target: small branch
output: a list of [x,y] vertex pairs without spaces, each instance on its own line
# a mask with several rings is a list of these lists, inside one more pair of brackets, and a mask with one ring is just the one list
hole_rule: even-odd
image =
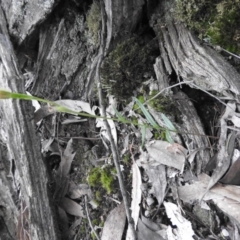
[[120,159],[119,154],[112,135],[110,127],[107,120],[105,119],[107,115],[106,114],[106,110],[104,106],[103,101],[102,91],[100,77],[100,67],[103,60],[104,55],[106,54],[107,50],[105,46],[106,32],[106,15],[105,11],[104,2],[100,0],[102,15],[102,25],[101,40],[98,57],[98,61],[96,69],[96,73],[95,77],[97,82],[100,106],[102,111],[104,125],[105,125],[110,142],[114,162],[117,172],[118,179],[122,196],[127,218],[128,220],[128,225],[130,230],[132,234],[133,240],[136,240],[136,234],[134,226],[134,222],[131,216],[129,206],[130,206],[128,202],[126,189],[125,188],[123,178],[121,171],[120,164],[119,165]]
[[162,93],[166,90],[167,90],[180,85],[192,83],[193,81],[194,80],[190,81],[187,81],[186,83],[186,81],[175,84],[171,86],[167,87],[163,89],[153,97],[149,99],[144,103],[142,104],[145,105],[149,102],[155,99],[156,98]]
[[86,194],[84,198],[85,202],[85,208],[87,217],[89,224],[97,239],[100,240],[100,239],[97,234],[92,224],[91,220],[89,216],[89,213],[87,203],[87,196]]

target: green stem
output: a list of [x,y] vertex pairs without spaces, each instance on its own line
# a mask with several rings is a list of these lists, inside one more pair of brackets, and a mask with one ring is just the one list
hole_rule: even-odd
[[[18,93],[14,93],[3,90],[0,90],[0,99],[3,92],[5,97],[7,92],[8,96],[7,98],[8,98],[24,100],[35,100],[41,102],[46,103],[54,107],[55,107],[56,111],[66,113],[72,114],[84,117],[88,117],[98,119],[111,120],[117,122],[128,124],[131,124],[138,127],[145,128],[152,128],[158,130],[174,132],[178,134],[184,134],[202,136],[212,138],[217,138],[215,139],[219,138],[217,137],[206,135],[193,133],[189,132],[185,133],[186,132],[180,132],[176,130],[172,130],[153,124],[152,125],[146,124],[138,124],[124,118],[125,119],[117,118],[112,118],[100,116],[93,115],[91,114],[74,111],[70,109],[51,101],[33,96],[28,95],[26,94]],[[4,97],[3,97],[1,98],[6,98]]]

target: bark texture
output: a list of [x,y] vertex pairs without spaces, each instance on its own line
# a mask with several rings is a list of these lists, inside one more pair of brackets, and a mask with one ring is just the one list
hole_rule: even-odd
[[[6,147],[1,146],[2,154],[1,162],[3,166],[10,166],[2,172],[1,185],[1,196],[0,194],[1,209],[8,235],[4,232],[1,238],[6,239],[59,239],[57,229],[55,227],[53,213],[48,195],[47,184],[47,178],[46,171],[40,151],[40,142],[35,133],[35,127],[32,118],[33,110],[30,104],[22,101],[3,100],[0,107],[1,115],[1,135],[2,143]],[[11,43],[9,38],[3,13],[0,8],[0,51],[1,61],[0,65],[1,71],[1,87],[5,89],[9,89],[14,92],[23,92],[24,80],[18,68],[17,60]],[[11,195],[16,197],[14,200]]]

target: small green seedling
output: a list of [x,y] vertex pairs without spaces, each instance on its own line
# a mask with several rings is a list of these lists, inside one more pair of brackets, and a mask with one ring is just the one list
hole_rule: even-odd
[[31,100],[35,100],[41,102],[46,103],[53,107],[56,111],[66,113],[93,118],[98,118],[107,119],[120,122],[127,124],[131,124],[139,126],[141,128],[142,136],[142,144],[143,146],[145,141],[146,135],[146,129],[149,127],[159,130],[167,131],[166,132],[166,138],[169,142],[173,143],[173,139],[172,141],[170,134],[170,131],[177,132],[175,128],[169,119],[163,114],[162,115],[163,120],[165,123],[168,129],[160,127],[155,121],[151,115],[139,99],[135,98],[136,97],[133,98],[145,116],[150,125],[146,124],[139,124],[135,121],[131,121],[125,118],[121,113],[116,110],[118,109],[114,109],[116,114],[117,118],[108,118],[100,116],[93,115],[87,113],[77,112],[51,101],[21,93],[15,93],[4,90],[0,90],[0,99],[10,99]]

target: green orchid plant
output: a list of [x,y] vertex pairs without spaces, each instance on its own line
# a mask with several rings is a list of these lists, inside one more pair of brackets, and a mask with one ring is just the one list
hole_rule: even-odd
[[119,122],[126,124],[131,124],[139,126],[141,128],[142,138],[142,144],[143,146],[145,141],[146,135],[146,129],[148,128],[152,128],[158,130],[164,131],[165,135],[167,141],[171,143],[175,143],[174,142],[170,135],[170,132],[177,132],[176,128],[173,125],[171,121],[167,118],[165,114],[161,113],[161,116],[166,126],[166,128],[160,127],[155,121],[149,112],[146,108],[138,99],[134,97],[133,99],[141,110],[145,117],[148,122],[148,124],[142,124],[134,123],[134,122],[127,119],[119,112],[115,108],[114,110],[116,114],[117,118],[111,118],[93,115],[93,114],[86,113],[74,111],[69,108],[63,106],[51,101],[33,96],[21,93],[17,93],[4,90],[0,90],[0,99],[15,99],[33,101],[33,100],[48,104],[52,107],[58,112],[72,114],[85,117],[96,118],[100,118],[108,120],[111,120]]

